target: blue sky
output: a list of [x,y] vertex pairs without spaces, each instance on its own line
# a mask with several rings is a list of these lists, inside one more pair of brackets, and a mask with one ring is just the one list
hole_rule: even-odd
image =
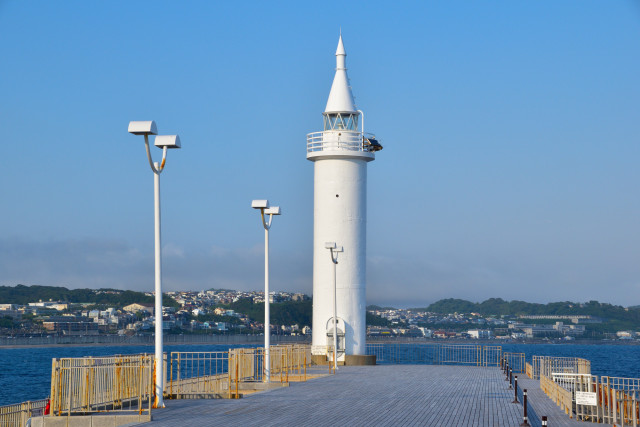
[[151,290],[153,286],[153,176],[146,163],[142,139],[126,133],[129,120],[156,120],[160,133],[179,133],[184,149],[170,152],[162,181],[165,290],[223,287],[251,290],[263,287],[263,231],[250,199],[267,198],[283,207],[284,215],[274,221],[271,238],[272,289],[311,292],[313,189],[313,164],[305,159],[306,133],[321,130],[323,111],[333,76],[338,35],[341,27],[356,104],[365,112],[367,131],[377,133],[385,148],[368,167],[368,303],[418,307],[448,296],[478,301],[493,297],[541,302],[597,300],[625,305],[640,304],[640,168],[640,4],[635,1],[524,1],[372,2],[157,2],[15,1],[0,1],[0,125],[3,141],[0,162],[2,217],[0,224],[0,285],[30,284]]

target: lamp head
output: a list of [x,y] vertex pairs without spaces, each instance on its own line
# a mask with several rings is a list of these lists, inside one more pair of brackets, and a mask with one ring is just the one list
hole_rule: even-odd
[[154,144],[156,147],[163,148],[165,147],[169,149],[177,149],[181,148],[181,144],[180,139],[178,135],[158,135],[155,139]]
[[325,244],[325,248],[328,249],[335,249],[336,247],[336,243],[334,242],[326,242]]
[[135,135],[157,135],[157,129],[155,121],[131,121],[128,128],[128,132]]
[[251,206],[252,208],[257,209],[266,209],[269,207],[269,203],[268,200],[253,200]]
[[266,209],[265,209],[264,213],[266,214],[273,215],[281,215],[281,211],[280,207],[274,206],[276,207],[270,207]]

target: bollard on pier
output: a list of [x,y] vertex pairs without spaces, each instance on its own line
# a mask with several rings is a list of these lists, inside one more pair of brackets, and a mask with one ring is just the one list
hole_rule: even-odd
[[527,389],[523,389],[523,410],[524,412],[523,417],[523,421],[520,425],[520,427],[529,427],[530,425],[528,421],[527,408]]

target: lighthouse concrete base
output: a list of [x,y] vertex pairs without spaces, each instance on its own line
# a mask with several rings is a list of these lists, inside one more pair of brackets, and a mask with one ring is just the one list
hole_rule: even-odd
[[[337,365],[342,366],[357,366],[372,365],[376,365],[376,355],[346,355],[345,361],[338,361]],[[312,364],[317,365],[327,365],[333,363],[329,358],[329,361],[325,355],[312,355]]]
[[350,366],[375,365],[376,365],[376,355],[346,355],[345,365]]

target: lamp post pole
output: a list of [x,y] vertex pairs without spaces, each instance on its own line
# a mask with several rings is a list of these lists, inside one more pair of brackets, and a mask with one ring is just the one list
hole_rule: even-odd
[[338,260],[333,258],[333,250],[332,248],[331,253],[333,268],[333,282],[334,286],[333,301],[333,332],[334,350],[333,348],[334,374],[337,369],[337,294],[337,280],[336,273]]
[[270,304],[269,291],[270,293],[269,284],[269,231],[272,217],[270,216],[268,226],[265,221],[264,214],[264,210],[262,210],[262,219],[265,232],[265,303],[264,336],[265,358],[265,382],[270,383]]
[[[265,299],[264,343],[265,352],[264,363],[264,382],[270,383],[270,313],[269,290],[269,232],[274,215],[281,215],[280,207],[269,207],[268,200],[252,200],[252,208],[260,210],[262,222],[265,232],[265,291],[264,295]],[[268,222],[265,216],[265,214],[268,215]]]
[[155,364],[156,368],[155,375],[155,397],[154,407],[159,408],[164,407],[163,398],[164,381],[163,368],[163,332],[162,289],[161,245],[161,225],[160,202],[160,170],[158,170],[159,164],[156,162],[153,169],[154,175],[154,203],[155,245],[155,307],[154,311],[155,323]]
[[337,369],[337,299],[337,276],[338,252],[342,252],[342,247],[337,247],[335,242],[330,242],[325,244],[325,247],[330,250],[330,254],[333,267],[333,337],[333,354],[334,374]]
[[154,316],[155,320],[155,386],[154,390],[155,396],[153,408],[164,408],[163,398],[164,382],[163,349],[162,274],[161,261],[161,225],[160,202],[160,174],[164,169],[166,162],[167,149],[181,148],[180,138],[176,135],[170,135],[156,136],[154,145],[163,150],[161,163],[153,162],[149,145],[149,135],[157,135],[156,125],[154,121],[131,121],[128,132],[137,135],[144,135],[146,152],[150,167],[154,175],[154,232],[155,284],[154,288],[155,298]]

